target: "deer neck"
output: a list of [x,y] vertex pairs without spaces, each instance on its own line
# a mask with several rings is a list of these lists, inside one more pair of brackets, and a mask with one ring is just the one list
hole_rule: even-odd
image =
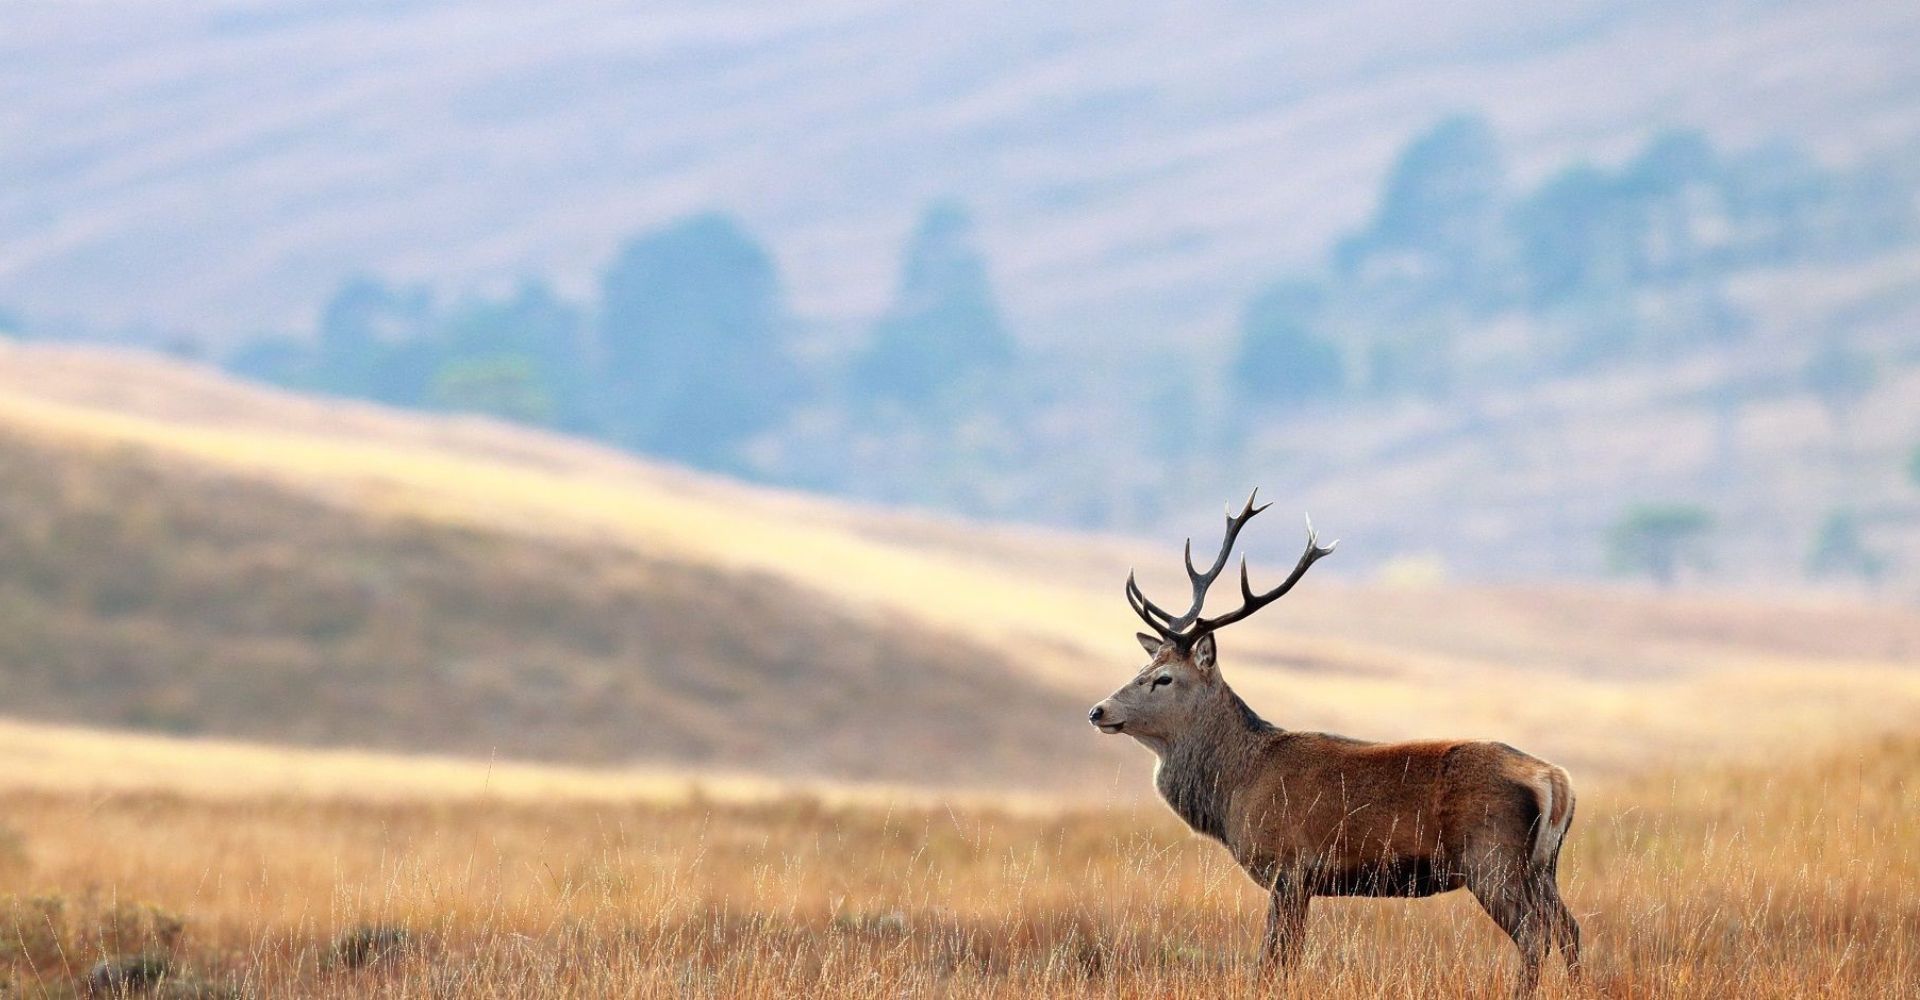
[[1156,786],[1169,806],[1195,831],[1225,842],[1229,810],[1234,793],[1256,770],[1248,765],[1266,735],[1278,729],[1260,718],[1237,694],[1223,685],[1218,706],[1200,724],[1156,747],[1161,760],[1156,772]]

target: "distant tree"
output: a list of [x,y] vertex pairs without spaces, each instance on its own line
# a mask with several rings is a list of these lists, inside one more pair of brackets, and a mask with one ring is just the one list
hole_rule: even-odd
[[611,434],[617,441],[646,452],[709,467],[742,470],[741,448],[752,436],[781,421],[796,398],[799,378],[783,339],[785,316],[775,264],[765,249],[728,216],[705,213],[629,241],[602,276],[598,347],[605,361],[604,406]]
[[1861,165],[1840,178],[1830,239],[1844,256],[1859,256],[1911,243],[1920,235],[1920,202],[1916,202],[1910,168],[1896,158],[1888,162],[1869,162]]
[[1883,576],[1887,566],[1886,559],[1866,546],[1858,516],[1849,510],[1835,510],[1824,520],[1809,552],[1807,566],[1809,574],[1815,576],[1852,576],[1875,584]]
[[1242,320],[1240,345],[1232,370],[1244,399],[1281,404],[1329,397],[1339,394],[1345,386],[1346,373],[1339,347],[1318,331],[1324,309],[1325,293],[1318,284],[1298,280],[1279,282],[1251,301]]
[[[577,311],[559,298],[543,282],[527,281],[510,297],[500,300],[471,300],[458,305],[440,325],[438,335],[445,357],[433,380],[434,405],[448,405],[445,395],[449,383],[479,388],[474,379],[494,387],[490,392],[505,388],[504,377],[524,384],[513,392],[521,401],[505,407],[482,407],[483,411],[525,423],[552,424],[577,432],[594,432],[594,401],[590,398],[593,366]],[[538,405],[521,405],[538,396]]]
[[545,424],[552,420],[555,405],[546,386],[530,360],[522,356],[507,355],[456,361],[444,365],[434,377],[428,400],[436,408],[489,415],[525,424]]
[[199,339],[187,334],[175,333],[159,337],[154,345],[159,352],[173,358],[187,362],[198,362],[206,360],[208,356],[207,346]]
[[1335,252],[1336,271],[1345,278],[1365,278],[1379,261],[1396,282],[1419,286],[1427,296],[1438,294],[1479,308],[1499,304],[1510,295],[1505,225],[1506,172],[1498,142],[1489,124],[1478,116],[1455,116],[1411,141],[1392,166],[1377,214],[1367,230],[1343,242]]
[[228,354],[223,363],[225,368],[244,378],[300,389],[312,388],[313,370],[317,359],[312,344],[289,336],[266,334],[245,342]]
[[1835,179],[1807,151],[1786,142],[1771,142],[1732,159],[1726,170],[1726,196],[1734,230],[1734,251],[1743,265],[1780,265],[1822,255],[1822,228],[1837,195]]
[[1595,167],[1580,164],[1560,171],[1518,205],[1512,223],[1519,239],[1521,259],[1525,262],[1527,293],[1536,307],[1605,292],[1625,284],[1631,271],[1632,220],[1617,208],[1620,196],[1613,179]]
[[1677,192],[1694,185],[1714,182],[1720,169],[1718,154],[1704,133],[1694,129],[1678,129],[1660,132],[1625,169],[1625,180],[1631,188],[1666,194]]
[[1646,356],[1737,335],[1747,322],[1725,293],[1723,276],[1731,258],[1726,244],[1732,223],[1722,160],[1702,135],[1695,132],[1668,132],[1656,137],[1634,160],[1613,172],[1582,163],[1562,170],[1517,204],[1509,221],[1518,246],[1528,305],[1551,316],[1560,335],[1556,349],[1562,369],[1576,370],[1630,356]]
[[312,371],[313,388],[326,392],[370,399],[395,405],[418,406],[424,402],[428,386],[440,360],[432,338],[434,318],[431,296],[424,287],[396,288],[374,278],[359,277],[347,280],[322,308],[318,333],[318,351]]
[[984,258],[974,245],[970,218],[962,206],[943,202],[928,208],[907,244],[893,305],[874,328],[871,344],[852,364],[853,387],[865,398],[922,407],[953,401],[962,390],[977,389],[1012,366],[1016,346],[1004,326],[991,287]]
[[1504,188],[1505,170],[1497,139],[1486,121],[1478,116],[1455,116],[1412,140],[1396,159],[1387,179],[1381,204],[1370,232],[1377,245],[1439,247],[1478,239],[1480,220],[1496,209]]
[[1645,573],[1662,587],[1671,586],[1683,566],[1704,564],[1703,541],[1713,526],[1712,514],[1697,506],[1673,503],[1635,505],[1624,512],[1607,534],[1609,562],[1617,571]]
[[1725,206],[1718,193],[1721,182],[1719,156],[1702,132],[1688,130],[1665,132],[1655,137],[1634,161],[1627,165],[1616,183],[1620,208],[1632,217],[1624,227],[1634,238],[1629,265],[1635,281],[1643,282],[1685,280],[1694,277],[1706,263],[1712,249],[1702,234],[1725,225]]
[[323,351],[342,356],[365,357],[381,345],[415,338],[422,333],[432,303],[425,289],[396,289],[377,278],[361,275],[345,280],[323,306],[319,320],[318,337]]
[[1821,401],[1836,426],[1844,428],[1853,409],[1872,390],[1878,373],[1872,358],[1856,351],[1837,338],[1830,340],[1810,358],[1802,373],[1803,384]]
[[510,297],[498,300],[472,299],[459,303],[442,323],[442,335],[453,352],[469,354],[519,354],[537,358],[552,358],[576,364],[582,352],[577,311],[561,300],[542,280],[525,280]]

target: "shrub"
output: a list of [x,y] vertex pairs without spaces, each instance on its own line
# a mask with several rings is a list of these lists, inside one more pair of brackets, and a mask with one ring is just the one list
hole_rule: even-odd
[[367,967],[403,953],[409,939],[408,933],[404,928],[386,925],[361,925],[345,932],[335,943],[332,954],[334,964],[342,968],[355,969]]
[[1639,504],[1626,510],[1610,529],[1608,540],[1609,563],[1618,571],[1647,573],[1661,587],[1672,584],[1682,566],[1704,564],[1701,542],[1713,527],[1713,517],[1704,509],[1687,503]]
[[64,942],[65,900],[58,896],[41,896],[31,897],[9,896],[0,899],[0,963],[25,963],[37,966],[61,961]]
[[140,954],[104,958],[91,968],[85,980],[86,994],[97,997],[119,997],[148,992],[167,978],[172,969],[171,959],[166,954]]
[[0,880],[12,882],[25,875],[31,866],[24,836],[17,830],[0,822]]

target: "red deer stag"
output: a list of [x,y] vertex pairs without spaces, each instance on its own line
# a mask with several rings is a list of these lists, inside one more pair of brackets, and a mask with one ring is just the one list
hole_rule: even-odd
[[1499,742],[1459,741],[1372,743],[1324,733],[1286,731],[1263,720],[1226,684],[1219,671],[1214,633],[1283,597],[1332,546],[1318,546],[1309,521],[1307,548],[1288,578],[1271,591],[1255,594],[1241,559],[1241,606],[1215,617],[1201,617],[1207,591],[1223,569],[1243,525],[1260,511],[1251,495],[1239,515],[1229,514],[1220,552],[1207,572],[1194,568],[1189,539],[1185,563],[1192,587],[1191,607],[1177,617],[1151,602],[1130,575],[1125,589],[1131,607],[1153,630],[1137,636],[1151,658],[1132,680],[1090,711],[1088,720],[1104,733],[1131,735],[1158,756],[1155,785],[1174,812],[1197,832],[1220,841],[1271,900],[1261,960],[1284,971],[1301,953],[1310,899],[1316,895],[1420,897],[1466,887],[1519,948],[1522,963],[1515,994],[1533,993],[1548,946],[1558,946],[1572,978],[1579,974],[1579,930],[1556,885],[1557,858],[1574,814],[1574,798],[1567,771]]

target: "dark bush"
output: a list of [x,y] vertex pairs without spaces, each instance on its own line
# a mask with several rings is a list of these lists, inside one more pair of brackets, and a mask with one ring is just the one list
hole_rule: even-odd
[[333,961],[337,966],[350,969],[364,968],[396,956],[403,952],[409,940],[408,932],[403,928],[386,925],[362,925],[344,932],[336,942],[333,949]]
[[147,993],[166,979],[172,969],[171,958],[164,954],[151,953],[147,954],[117,956],[101,960],[92,967],[85,980],[85,992],[89,997],[123,997]]

